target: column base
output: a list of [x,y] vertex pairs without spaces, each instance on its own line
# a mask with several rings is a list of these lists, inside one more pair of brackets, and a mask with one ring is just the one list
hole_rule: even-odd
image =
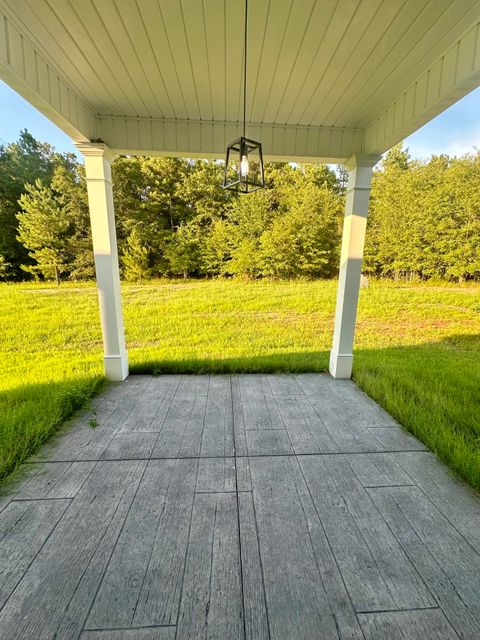
[[128,357],[127,351],[120,355],[112,355],[104,356],[104,364],[105,374],[108,380],[115,381],[123,381],[129,376]]
[[340,379],[350,379],[352,374],[353,358],[353,354],[340,354],[330,351],[329,371],[333,378]]

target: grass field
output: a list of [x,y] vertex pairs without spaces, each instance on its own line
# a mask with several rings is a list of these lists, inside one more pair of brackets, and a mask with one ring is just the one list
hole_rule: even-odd
[[[480,287],[439,284],[400,284],[375,281],[361,291],[354,371],[356,382],[475,487],[480,488]],[[178,282],[155,282],[145,285],[123,285],[127,342],[132,372],[322,371],[327,367],[332,332],[336,281],[298,282],[182,281]],[[102,348],[96,292],[93,284],[36,285],[32,284],[1,284],[0,289],[0,475],[5,475],[104,384],[102,369]]]

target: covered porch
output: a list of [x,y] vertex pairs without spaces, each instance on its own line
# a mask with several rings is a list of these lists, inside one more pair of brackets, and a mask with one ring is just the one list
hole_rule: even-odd
[[335,380],[326,374],[295,375],[181,376],[132,376],[121,385],[113,385],[95,401],[97,428],[90,427],[91,411],[79,416],[70,428],[25,465],[0,500],[1,553],[0,634],[2,640],[74,639],[95,640],[295,639],[435,640],[477,639],[480,622],[480,505],[477,497],[451,475],[418,440],[403,431],[393,419],[349,381]]
[[204,376],[128,376],[110,163],[119,154],[155,154],[222,159],[227,145],[241,133],[241,88],[243,4],[228,0],[157,1],[101,0],[0,0],[0,77],[68,134],[84,156],[103,339],[105,373],[113,383],[94,403],[96,416],[85,410],[64,433],[23,466],[0,500],[0,637],[5,640],[260,639],[477,639],[480,625],[480,507],[477,495],[455,480],[425,447],[351,382],[356,317],[372,172],[382,153],[480,84],[480,5],[477,0],[394,1],[368,0],[252,0],[249,29],[248,135],[262,142],[267,160],[345,164],[349,174],[329,374]]
[[354,334],[372,171],[381,154],[480,84],[479,3],[475,0],[401,1],[308,0],[303,2],[255,0],[250,3],[246,48],[243,37],[244,4],[228,0],[209,0],[188,2],[107,0],[89,0],[78,5],[64,0],[15,1],[0,0],[0,77],[69,135],[84,155],[103,336],[105,371],[109,380],[124,380],[128,374],[128,357],[125,343],[110,166],[116,154],[159,154],[188,157],[223,158],[227,145],[241,134],[243,111],[242,72],[244,57],[248,52],[247,135],[263,143],[265,158],[278,161],[344,163],[349,173],[339,274],[338,297],[329,369],[334,378],[350,378],[352,370]]

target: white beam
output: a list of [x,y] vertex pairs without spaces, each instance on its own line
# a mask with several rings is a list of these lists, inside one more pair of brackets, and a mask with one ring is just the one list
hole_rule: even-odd
[[383,153],[432,119],[475,88],[480,85],[480,23],[476,23],[440,57],[414,82],[403,92],[376,118],[366,127],[364,148],[366,153]]
[[[114,117],[98,116],[96,120],[96,136],[119,154],[184,156],[208,158],[223,158],[228,144],[242,134],[242,124],[235,122],[180,120],[153,118]],[[247,128],[247,137],[263,142],[264,158],[281,161],[310,161],[341,162],[353,155],[362,151],[364,133],[362,129],[335,127],[297,126],[278,124],[250,123]]]
[[373,165],[379,160],[379,156],[363,155],[354,155],[345,165],[349,172],[349,178],[346,195],[345,213],[342,242],[333,342],[330,358],[329,371],[334,378],[350,378],[352,373],[353,353],[353,346],[361,273]]
[[95,121],[94,114],[77,92],[61,76],[46,59],[25,32],[15,22],[1,0],[0,1],[0,78],[4,81],[74,140],[78,142],[87,141],[95,137]]
[[112,188],[111,169],[112,152],[106,145],[81,143],[76,145],[85,158],[85,167],[96,274],[104,348],[104,360],[105,372],[108,379],[119,381],[124,380],[128,375],[128,358],[125,344],[116,234]]

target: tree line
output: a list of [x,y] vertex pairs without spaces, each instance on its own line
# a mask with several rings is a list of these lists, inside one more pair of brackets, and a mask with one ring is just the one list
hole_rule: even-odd
[[[155,277],[212,277],[227,276],[289,278],[327,278],[337,275],[347,174],[324,165],[265,164],[267,189],[239,197],[221,188],[223,166],[220,162],[160,157],[118,157],[112,165],[114,199],[120,264],[123,278],[140,281]],[[480,277],[480,154],[454,158],[435,156],[424,162],[412,160],[407,150],[397,145],[385,157],[374,174],[363,271],[372,275],[397,278],[443,278],[458,281]],[[86,279],[95,277],[84,169],[73,154],[58,154],[52,146],[38,141],[23,130],[17,142],[0,146],[0,278],[15,280],[29,278],[57,279]]]

